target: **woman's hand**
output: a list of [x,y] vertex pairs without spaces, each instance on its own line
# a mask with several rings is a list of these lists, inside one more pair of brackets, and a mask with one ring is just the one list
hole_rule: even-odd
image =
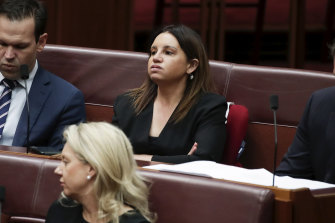
[[151,161],[152,159],[152,155],[142,154],[134,154],[135,161],[136,160]]
[[196,141],[187,155],[193,155],[193,154],[196,150],[198,145]]

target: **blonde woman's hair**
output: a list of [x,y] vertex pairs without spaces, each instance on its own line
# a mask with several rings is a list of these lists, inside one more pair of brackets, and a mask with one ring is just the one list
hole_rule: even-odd
[[118,128],[108,123],[102,122],[92,122],[90,123],[82,123],[78,125],[70,125],[64,132],[64,137],[75,153],[82,162],[87,163],[96,171],[95,181],[93,186],[97,196],[99,211],[99,218],[106,219],[108,222],[119,223],[119,214],[124,203],[138,210],[149,221],[153,222],[153,215],[149,212],[148,198],[149,190],[144,180],[136,171],[136,163],[133,156],[133,149],[126,135]]

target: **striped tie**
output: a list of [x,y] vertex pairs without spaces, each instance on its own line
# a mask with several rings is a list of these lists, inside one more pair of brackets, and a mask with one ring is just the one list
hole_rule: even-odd
[[12,90],[17,86],[17,82],[4,78],[1,82],[5,87],[1,95],[0,100],[0,137],[1,139],[2,135],[6,120],[10,105],[11,100]]

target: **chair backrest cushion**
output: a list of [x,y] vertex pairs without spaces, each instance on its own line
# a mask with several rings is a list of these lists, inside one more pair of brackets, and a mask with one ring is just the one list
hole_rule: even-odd
[[271,222],[273,217],[274,193],[269,189],[256,187],[217,180],[210,179],[210,178],[163,172],[140,170],[140,174],[147,179],[152,182],[150,193],[150,202],[152,211],[156,212],[158,216],[157,223],[184,223],[188,222],[197,223],[209,222],[260,223]]
[[49,207],[53,201],[57,199],[60,194],[61,190],[59,178],[54,175],[54,170],[59,163],[58,160],[43,159],[35,157],[29,157],[22,155],[17,155],[0,153],[0,185],[5,187],[5,199],[2,210],[3,213],[14,218],[19,217],[22,219],[27,218],[31,223],[34,218],[37,221],[45,217]]
[[229,108],[229,112],[228,114],[226,127],[227,129],[227,141],[224,150],[222,161],[222,163],[230,165],[239,165],[237,158],[242,142],[246,135],[248,125],[248,121],[249,115],[248,110],[245,106],[241,105],[231,104]]

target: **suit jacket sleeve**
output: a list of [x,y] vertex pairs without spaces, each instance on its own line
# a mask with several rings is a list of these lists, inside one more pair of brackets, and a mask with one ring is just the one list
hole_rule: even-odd
[[77,90],[78,91],[73,92],[73,94],[68,96],[67,101],[63,109],[63,111],[58,121],[50,138],[48,145],[50,147],[57,147],[62,148],[63,146],[63,132],[65,127],[69,125],[79,123],[85,121],[86,118],[85,107],[84,99],[83,95],[81,91]]

